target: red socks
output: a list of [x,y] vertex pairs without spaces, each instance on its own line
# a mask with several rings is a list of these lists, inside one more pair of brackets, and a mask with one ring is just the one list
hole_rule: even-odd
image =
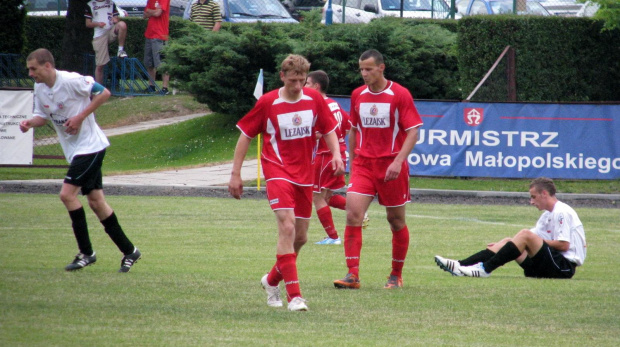
[[276,255],[277,260],[276,264],[270,273],[267,278],[269,285],[272,285],[270,278],[275,281],[275,278],[271,276],[275,269],[281,276],[284,281],[287,294],[287,299],[289,302],[296,297],[301,297],[301,293],[299,283],[297,271],[296,262],[297,255],[294,253],[288,253],[290,254]]
[[362,245],[362,226],[346,226],[345,230],[344,239],[344,244],[346,264],[349,269],[349,273],[354,274],[359,277],[359,267],[360,257]]
[[408,227],[406,226],[398,231],[392,231],[393,235],[392,242],[392,270],[391,275],[395,276],[402,277],[402,270],[406,256],[408,251],[409,243],[409,234]]
[[346,199],[343,195],[333,194],[328,202],[329,207],[330,206],[341,210],[345,210],[346,203]]
[[334,239],[338,238],[338,234],[335,228],[331,212],[329,205],[317,210],[317,216],[323,227],[325,231],[330,238]]

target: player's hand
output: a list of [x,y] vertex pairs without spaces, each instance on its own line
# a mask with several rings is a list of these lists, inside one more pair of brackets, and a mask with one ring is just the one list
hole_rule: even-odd
[[105,27],[106,23],[102,22],[98,22],[98,26],[101,28]]
[[62,125],[66,127],[66,128],[65,132],[71,135],[73,135],[77,134],[81,126],[83,120],[81,118],[77,117],[71,117]]
[[396,179],[399,175],[402,167],[402,163],[399,163],[395,161],[393,161],[388,167],[386,171],[386,173],[384,181],[390,181]]
[[30,120],[24,120],[20,122],[19,127],[21,132],[24,133],[28,131],[32,126],[31,125]]
[[229,183],[228,190],[232,197],[236,199],[240,199],[243,191],[243,182],[240,176],[238,175],[231,175],[231,177]]
[[341,158],[333,158],[332,161],[332,169],[334,170],[334,174],[335,176],[339,176],[344,174],[345,170],[344,164]]

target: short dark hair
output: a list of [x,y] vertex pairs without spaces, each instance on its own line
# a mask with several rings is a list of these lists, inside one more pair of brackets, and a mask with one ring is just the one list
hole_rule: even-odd
[[530,184],[530,189],[535,188],[539,193],[543,190],[547,191],[548,192],[550,196],[555,196],[556,192],[556,188],[554,183],[552,179],[544,177],[540,177],[533,180]]
[[384,64],[384,59],[382,54],[378,51],[374,49],[370,49],[362,53],[359,60],[361,61],[366,60],[370,58],[374,58],[376,65]]
[[55,68],[55,61],[53,56],[51,52],[48,50],[44,48],[39,48],[32,52],[28,55],[26,61],[35,60],[36,60],[39,65],[44,65],[44,64],[49,62],[53,68],[54,66]]
[[329,78],[327,74],[327,73],[322,70],[311,71],[306,77],[311,78],[314,83],[318,83],[321,89],[321,92],[326,93],[329,86]]

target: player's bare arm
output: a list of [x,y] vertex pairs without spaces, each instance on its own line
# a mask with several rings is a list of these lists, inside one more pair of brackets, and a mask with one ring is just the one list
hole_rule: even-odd
[[85,23],[86,27],[90,28],[94,28],[98,27],[103,28],[106,24],[103,22],[93,22],[92,19],[88,18],[85,21]]
[[31,128],[41,127],[47,123],[47,120],[41,117],[36,116],[31,119],[24,120],[20,122],[20,130],[24,133],[26,132]]
[[349,132],[348,137],[349,158],[349,162],[352,163],[355,158],[356,155],[355,150],[357,145],[356,140],[357,132],[357,128],[353,127],[352,127]]
[[323,136],[329,149],[332,155],[332,168],[334,171],[334,175],[339,176],[344,174],[344,164],[342,160],[340,152],[340,148],[337,136],[335,131],[332,131],[327,134]]
[[72,135],[77,133],[83,121],[87,117],[92,113],[101,105],[108,100],[111,94],[107,88],[104,88],[103,91],[96,95],[93,95],[90,103],[81,113],[70,118],[63,124],[67,129],[64,131]]
[[231,177],[229,183],[228,190],[231,195],[236,199],[240,199],[243,191],[243,182],[241,176],[241,170],[243,163],[251,142],[251,139],[243,134],[241,134],[239,138],[235,149],[233,163],[233,167],[231,173]]
[[387,171],[386,169],[385,181],[395,180],[399,175],[402,167],[402,163],[406,160],[409,154],[410,154],[418,140],[418,127],[406,130],[407,136],[403,143],[403,145],[397,156],[395,157],[393,162],[389,165]]
[[554,240],[544,240],[544,242],[548,244],[550,247],[555,249],[561,252],[565,252],[569,250],[570,246],[570,242],[566,241]]

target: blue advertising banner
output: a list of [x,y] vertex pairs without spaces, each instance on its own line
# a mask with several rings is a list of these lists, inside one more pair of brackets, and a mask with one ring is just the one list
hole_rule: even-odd
[[[418,143],[408,158],[410,175],[427,176],[530,178],[543,176],[564,179],[620,179],[620,105],[566,104],[486,103],[476,103],[429,101],[414,101],[424,123],[420,130]],[[334,98],[346,110],[350,110],[350,100],[346,98]]]

